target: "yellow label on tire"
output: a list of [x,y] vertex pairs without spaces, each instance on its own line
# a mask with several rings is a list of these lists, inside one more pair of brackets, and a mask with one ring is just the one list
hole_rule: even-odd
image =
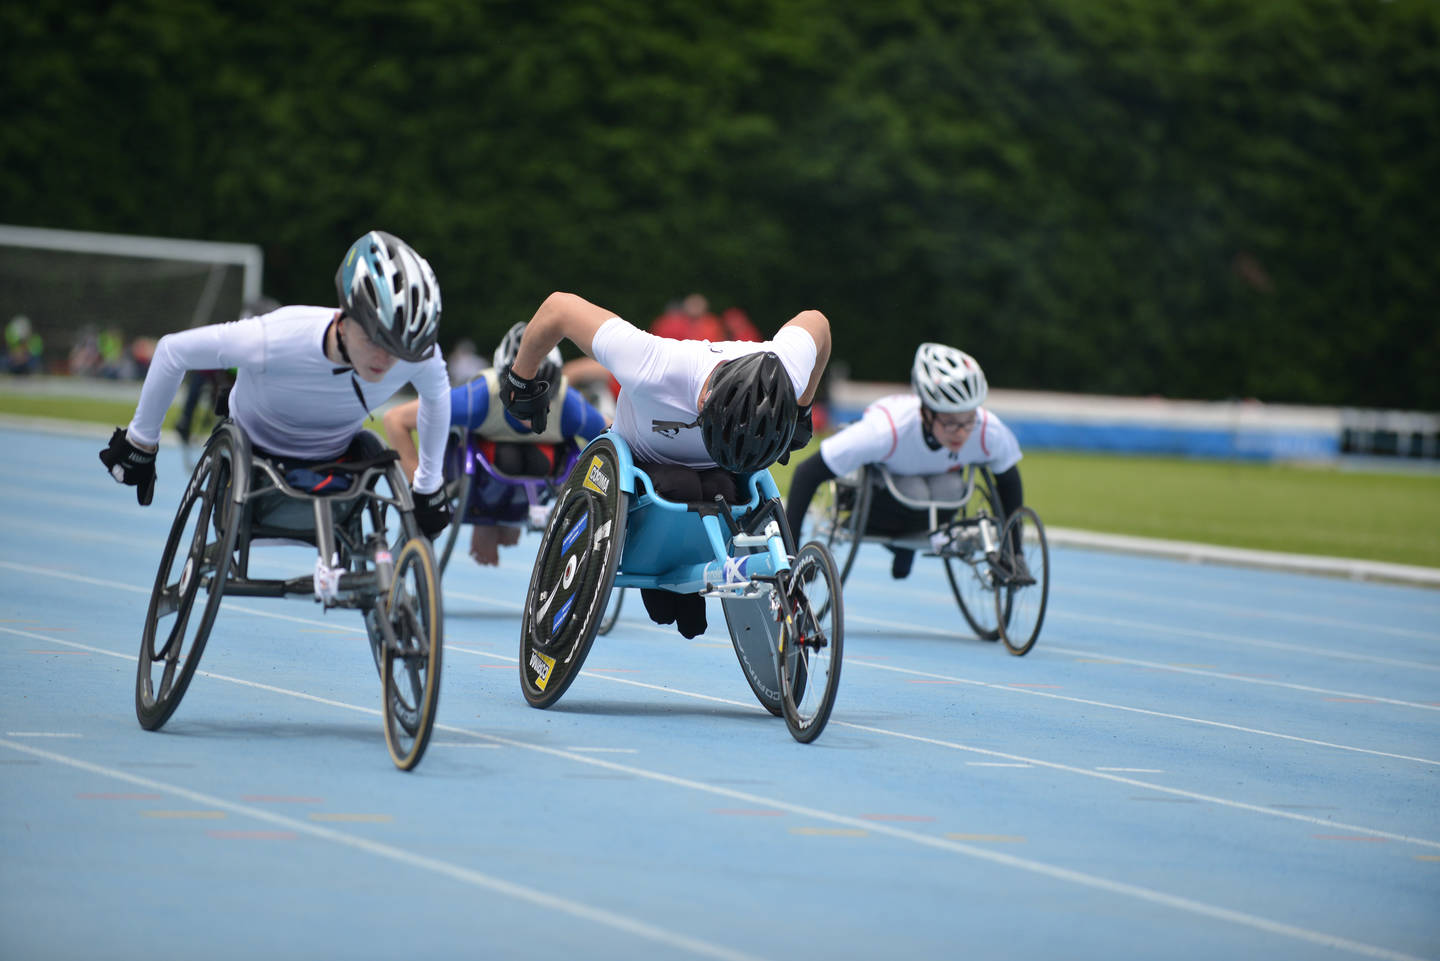
[[554,659],[536,650],[532,650],[530,654],[530,668],[536,674],[535,682],[538,689],[543,692],[547,684],[555,663]]
[[603,496],[608,494],[611,478],[604,472],[602,458],[596,455],[588,466],[582,486],[590,489]]

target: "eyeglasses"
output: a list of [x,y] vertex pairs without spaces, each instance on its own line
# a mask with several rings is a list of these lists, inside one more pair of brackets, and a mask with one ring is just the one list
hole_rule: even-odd
[[933,415],[932,422],[933,429],[942,429],[953,432],[967,431],[973,428],[976,422],[976,414],[972,412],[967,415],[955,417],[947,417],[939,414]]

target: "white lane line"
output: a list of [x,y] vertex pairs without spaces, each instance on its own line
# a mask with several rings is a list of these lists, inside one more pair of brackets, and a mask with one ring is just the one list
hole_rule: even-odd
[[[1201,718],[1118,704],[1031,688],[1027,688],[877,663],[871,661],[846,658],[845,666],[858,666],[901,674],[948,681],[1008,693],[1026,695],[1195,724],[1243,733],[1273,738],[1391,759],[1404,760],[1440,767],[1440,760],[1370,749]],[[1116,660],[1106,656],[1105,661]]]
[[1155,769],[1131,767],[1114,767],[1102,766],[1094,768],[1096,771],[1107,772],[1161,774],[1166,772],[1162,769]]
[[8,731],[4,734],[9,737],[50,738],[81,738],[85,735],[78,733],[48,732]]
[[[1345,630],[1359,635],[1389,634],[1395,636],[1440,641],[1440,633],[1380,624],[1372,620],[1364,622],[1349,621],[1335,618],[1270,609],[1254,608],[1174,596],[1166,598],[1164,602],[1169,609],[1184,607],[1249,618],[1291,622]],[[1087,587],[1084,591],[1085,597],[1103,596],[1154,604],[1155,596],[1109,588]],[[1295,650],[1308,650],[1296,645]],[[1066,616],[1075,616],[1066,611]]]
[[732,961],[759,961],[755,956],[670,931],[631,917],[566,899],[452,863],[325,827],[308,820],[298,820],[272,811],[237,803],[187,788],[13,742],[0,741],[2,746],[70,767],[178,797],[206,807],[263,822],[435,874],[498,894],[608,927],[654,942],[702,956]]
[[[1302,941],[1390,961],[1423,961],[1414,956],[1128,883],[1121,882],[854,817],[576,753],[453,726],[436,724],[435,729],[593,766],[660,783],[723,797],[757,807],[775,808],[817,820],[871,832],[1115,894]],[[564,901],[460,867],[323,828],[315,835],[430,869],[466,882],[538,903],[640,934],[654,931],[654,937],[713,957],[747,957],[710,946],[635,921]],[[1105,779],[1145,789],[1326,826],[1329,830],[1355,832],[1439,848],[1440,843],[1219,799],[1078,768],[832,719],[831,724]],[[184,789],[13,742],[0,741],[0,745],[154,789],[165,790],[198,802],[280,824],[293,830],[315,826]],[[212,674],[208,676],[372,715],[380,711],[270,686]],[[586,675],[621,683],[684,694],[680,691],[604,675]],[[65,643],[128,660],[128,656],[71,642]],[[727,700],[701,695],[704,700]],[[759,705],[744,705],[760,711]]]
[[1005,768],[1027,768],[1033,766],[1027,763],[1009,762],[995,762],[969,761],[964,763],[968,766],[990,767]]
[[595,753],[624,754],[639,754],[638,749],[631,748],[597,747],[571,746],[565,749],[576,752]]

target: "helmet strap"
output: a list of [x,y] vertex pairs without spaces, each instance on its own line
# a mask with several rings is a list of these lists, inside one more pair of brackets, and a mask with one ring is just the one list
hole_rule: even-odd
[[921,404],[921,413],[922,438],[927,447],[933,451],[941,449],[943,446],[933,434],[932,427],[935,414],[927,407]]
[[347,350],[343,336],[343,321],[346,315],[342,312],[340,316],[333,323],[335,330],[337,348],[346,366],[345,368],[338,369],[334,372],[338,373],[345,369],[353,369],[353,363]]

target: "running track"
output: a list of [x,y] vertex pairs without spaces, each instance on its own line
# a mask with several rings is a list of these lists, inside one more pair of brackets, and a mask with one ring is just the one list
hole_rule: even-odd
[[[133,718],[134,661],[150,583],[183,479],[177,453],[162,451],[156,505],[143,510],[99,468],[99,440],[0,427],[0,490],[12,507],[0,521],[0,650],[6,681],[0,711],[0,959],[508,958],[935,959],[960,958],[1440,958],[1440,591],[1054,548],[1050,617],[1035,651],[1021,659],[968,635],[936,561],[920,559],[910,580],[891,582],[884,551],[865,549],[845,591],[847,644],[840,698],[829,728],[815,745],[799,746],[751,697],[713,601],[710,633],[692,642],[649,624],[633,595],[613,635],[598,639],[585,673],[551,711],[529,709],[517,689],[517,626],[535,540],[505,553],[500,570],[480,570],[460,555],[445,582],[447,648],[438,729],[423,763],[410,775],[394,771],[382,742],[378,683],[358,615],[300,600],[228,599],[188,697],[162,733],[144,733]],[[314,557],[282,548],[266,559],[282,575],[308,571]]]

